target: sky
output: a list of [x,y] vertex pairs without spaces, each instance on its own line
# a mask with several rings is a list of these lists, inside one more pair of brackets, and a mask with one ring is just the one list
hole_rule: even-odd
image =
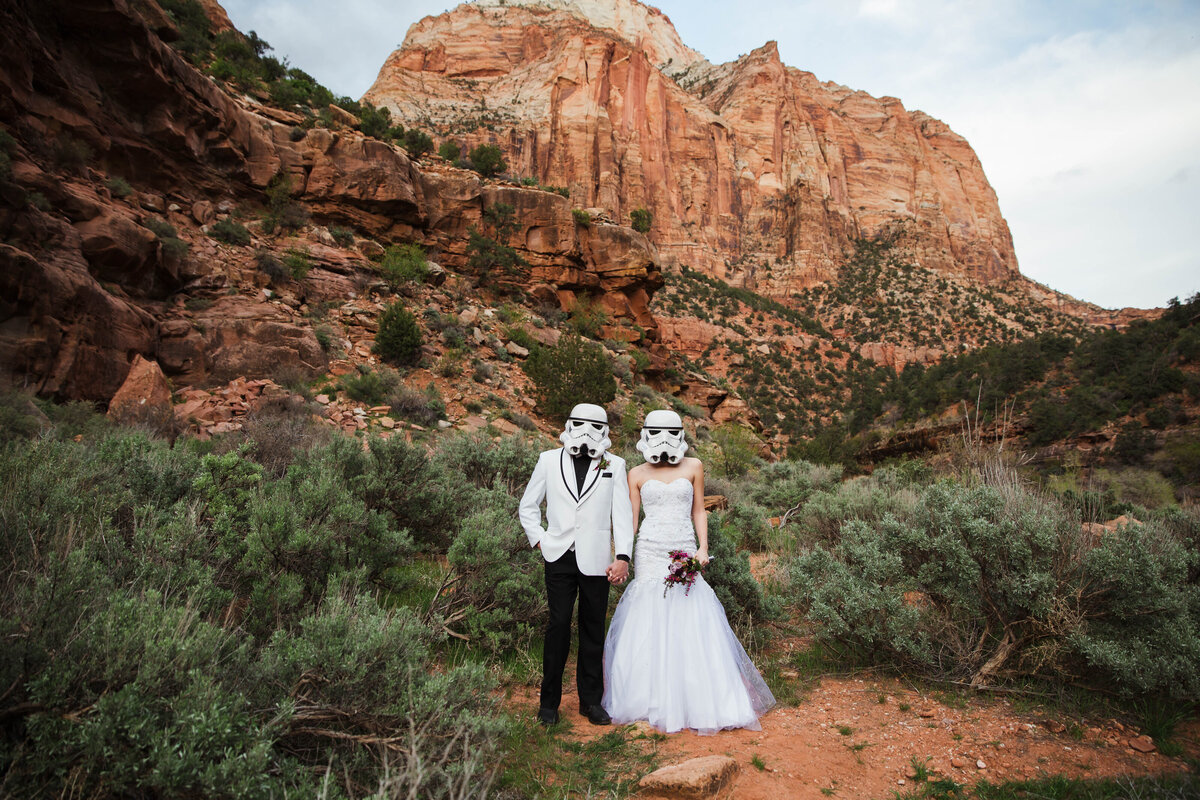
[[[670,17],[684,42],[714,63],[730,61],[774,39],[785,64],[875,96],[890,95],[947,123],[972,143],[1011,229],[1021,273],[1050,287],[1108,308],[1163,306],[1172,296],[1184,299],[1200,290],[1200,0],[1137,2],[1108,0],[664,0],[654,4]],[[284,56],[338,94],[359,98],[372,83],[387,56],[402,43],[409,24],[455,6],[445,0],[341,0],[333,11],[328,0],[221,0],[231,19],[241,31],[254,30]]]

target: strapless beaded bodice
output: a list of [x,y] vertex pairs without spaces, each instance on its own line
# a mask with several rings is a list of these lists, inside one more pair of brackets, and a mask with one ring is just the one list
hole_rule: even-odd
[[653,581],[660,584],[667,573],[670,560],[668,555],[670,551],[680,549],[695,553],[697,546],[691,515],[693,499],[693,486],[689,480],[681,477],[669,483],[653,478],[643,483],[640,491],[645,517],[639,528],[635,548],[634,581]]

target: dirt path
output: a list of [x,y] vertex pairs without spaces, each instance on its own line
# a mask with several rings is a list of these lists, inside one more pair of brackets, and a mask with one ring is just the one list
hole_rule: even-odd
[[[1008,701],[976,698],[949,706],[891,679],[822,678],[796,707],[776,707],[761,720],[762,731],[735,730],[704,737],[688,731],[670,735],[658,745],[662,765],[710,754],[728,755],[740,764],[733,795],[736,800],[781,800],[785,798],[887,798],[914,785],[912,758],[924,763],[931,772],[967,785],[985,779],[993,783],[1050,775],[1097,778],[1187,772],[1185,760],[1132,750],[1127,742],[1140,734],[1113,721],[1057,719],[1038,711],[1018,711]],[[579,716],[572,696],[564,696],[562,714],[572,723],[566,735],[587,739],[612,729],[593,727]],[[1200,724],[1192,723],[1181,732],[1186,756],[1200,757]]]

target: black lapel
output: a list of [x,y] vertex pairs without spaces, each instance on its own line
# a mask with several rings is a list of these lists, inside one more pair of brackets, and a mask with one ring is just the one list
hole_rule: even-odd
[[593,459],[593,466],[590,465],[588,475],[591,478],[589,483],[585,478],[585,484],[583,490],[580,495],[577,502],[582,502],[598,482],[600,475],[602,471],[599,467],[599,463],[600,459]]
[[573,464],[570,473],[569,477],[566,469],[565,464],[570,461],[570,457],[565,447],[560,450],[560,457],[559,461],[560,469],[560,474],[564,484],[572,498],[579,503],[580,497],[576,491],[575,487],[576,483]]

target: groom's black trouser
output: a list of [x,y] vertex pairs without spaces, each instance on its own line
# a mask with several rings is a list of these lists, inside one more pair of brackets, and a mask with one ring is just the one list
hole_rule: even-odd
[[577,594],[579,599],[579,641],[576,682],[580,705],[587,706],[600,704],[603,692],[603,658],[604,624],[607,611],[609,584],[606,576],[583,575],[578,569],[574,551],[569,551],[555,562],[545,562],[545,580],[549,610],[549,620],[545,635],[540,708],[558,709],[561,700],[563,674],[569,653],[571,619]]

